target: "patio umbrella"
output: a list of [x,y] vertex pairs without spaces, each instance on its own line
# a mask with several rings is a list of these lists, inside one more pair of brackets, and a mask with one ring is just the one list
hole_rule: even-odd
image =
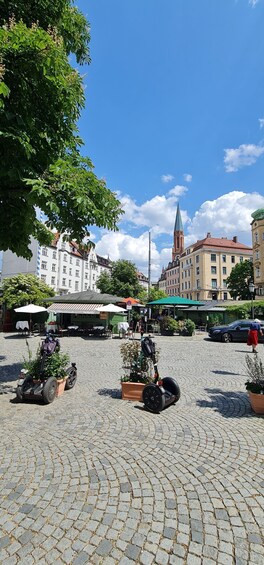
[[107,304],[109,305],[104,305],[98,308],[97,309],[98,312],[104,312],[108,313],[107,322],[107,327],[108,329],[109,314],[112,313],[121,313],[119,314],[126,312],[126,309],[120,307],[115,305],[116,304]]
[[42,307],[38,305],[30,304],[27,305],[13,309],[18,313],[24,313],[29,314],[30,320],[30,329],[31,331],[32,320],[31,315],[37,313],[47,311],[46,308]]

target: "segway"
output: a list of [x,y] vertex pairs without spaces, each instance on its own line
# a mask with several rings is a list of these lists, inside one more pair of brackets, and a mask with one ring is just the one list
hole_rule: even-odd
[[157,365],[155,345],[150,337],[146,337],[142,339],[141,346],[143,355],[151,359],[154,367],[154,378],[153,382],[146,385],[143,390],[142,397],[145,409],[154,413],[158,413],[168,406],[177,402],[180,397],[180,389],[175,379],[171,377],[167,377],[160,379]]
[[[56,378],[52,376],[48,376],[46,373],[46,359],[55,353],[60,351],[60,345],[59,340],[52,335],[48,334],[42,344],[40,349],[39,366],[39,378],[37,379],[33,378],[28,372],[22,369],[16,390],[17,399],[20,401],[36,399],[42,399],[45,404],[50,404],[55,399],[57,392],[58,382]],[[65,371],[67,376],[65,386],[65,390],[69,390],[72,389],[76,382],[77,378],[77,371],[76,364],[72,363]]]

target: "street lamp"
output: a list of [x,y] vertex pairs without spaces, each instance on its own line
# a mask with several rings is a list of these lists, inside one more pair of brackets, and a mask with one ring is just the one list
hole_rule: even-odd
[[248,286],[250,294],[251,294],[251,318],[254,319],[254,312],[253,299],[255,290],[255,286],[253,282],[250,282]]

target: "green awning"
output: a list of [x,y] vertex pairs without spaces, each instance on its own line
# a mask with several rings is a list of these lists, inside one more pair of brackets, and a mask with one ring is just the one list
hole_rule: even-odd
[[177,296],[170,296],[166,298],[161,298],[161,299],[150,302],[146,305],[150,306],[154,305],[169,306],[200,306],[204,303],[203,302],[187,299]]

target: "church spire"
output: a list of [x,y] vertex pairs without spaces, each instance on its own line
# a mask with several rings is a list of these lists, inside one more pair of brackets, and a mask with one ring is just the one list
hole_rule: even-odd
[[178,202],[174,228],[174,233],[173,240],[174,238],[174,243],[172,251],[172,259],[173,261],[177,258],[183,253],[184,249],[184,237],[183,228],[180,210],[179,204]]

